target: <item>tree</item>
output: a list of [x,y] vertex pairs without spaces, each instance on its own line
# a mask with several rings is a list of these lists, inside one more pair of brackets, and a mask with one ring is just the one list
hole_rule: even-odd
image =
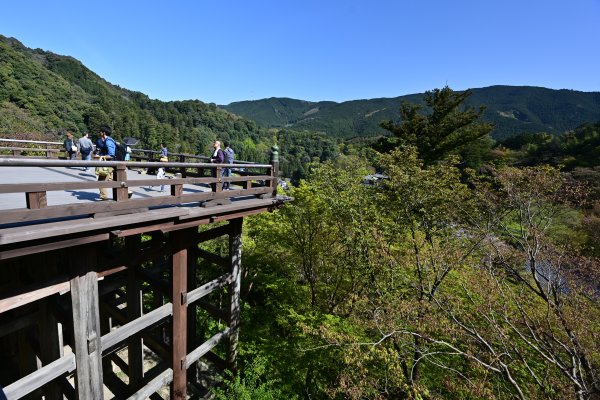
[[471,91],[455,92],[446,85],[444,88],[426,92],[425,97],[425,103],[432,111],[428,113],[421,113],[422,106],[415,104],[403,102],[400,108],[401,122],[397,124],[389,120],[381,122],[380,126],[393,134],[395,138],[385,138],[380,144],[380,148],[388,151],[396,147],[412,146],[416,147],[420,158],[427,164],[441,159],[461,147],[484,137],[492,131],[494,127],[489,123],[476,123],[486,107],[481,106],[478,110],[472,107],[463,108],[463,103],[471,95]]

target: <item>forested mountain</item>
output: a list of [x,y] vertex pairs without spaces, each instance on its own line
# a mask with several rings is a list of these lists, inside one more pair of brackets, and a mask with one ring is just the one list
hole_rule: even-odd
[[150,99],[142,93],[124,89],[109,83],[87,68],[78,60],[38,49],[32,50],[22,45],[18,40],[0,35],[0,134],[5,136],[33,132],[48,139],[55,139],[65,130],[81,133],[86,130],[95,135],[101,125],[107,124],[113,127],[116,137],[131,136],[141,139],[144,146],[157,149],[159,142],[164,140],[172,151],[203,153],[210,151],[211,142],[217,139],[235,141],[239,156],[248,160],[266,161],[274,137],[264,129],[258,128],[254,122],[234,115],[211,104],[196,100],[165,102]]
[[[492,134],[495,139],[501,139],[518,134],[542,132],[558,134],[588,122],[597,122],[600,118],[600,92],[582,92],[570,90],[556,90],[538,87],[493,86],[484,88],[472,89],[472,94],[464,105],[471,106],[487,105],[482,121],[495,123],[496,127]],[[380,135],[386,132],[378,126],[382,120],[398,120],[400,102],[422,103],[423,94],[413,94],[392,98],[383,98],[350,101],[339,103],[329,101],[311,102],[286,98],[272,98],[253,101],[236,102],[221,107],[236,114],[253,120],[265,127],[287,127],[300,130],[304,129],[323,132],[333,136],[343,137]]]

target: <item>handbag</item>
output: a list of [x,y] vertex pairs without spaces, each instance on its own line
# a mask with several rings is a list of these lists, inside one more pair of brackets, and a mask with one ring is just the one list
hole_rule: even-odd
[[[112,174],[112,167],[102,166],[100,167],[96,167],[95,172],[96,175],[100,178],[106,178],[111,172]],[[106,157],[100,157],[99,161],[106,161]]]
[[78,150],[76,145],[72,145],[71,147],[71,151],[73,152],[77,152]]

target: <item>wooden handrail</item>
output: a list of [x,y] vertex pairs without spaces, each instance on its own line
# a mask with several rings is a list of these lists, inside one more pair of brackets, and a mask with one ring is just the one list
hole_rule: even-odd
[[[172,206],[197,202],[219,202],[218,205],[230,198],[241,196],[258,196],[262,198],[277,196],[273,189],[277,183],[272,164],[238,164],[232,169],[245,168],[253,170],[243,172],[246,176],[221,177],[220,170],[224,168],[230,168],[231,164],[160,162],[91,161],[22,158],[0,158],[0,167],[37,167],[41,168],[56,167],[113,167],[113,181],[84,180],[80,181],[12,183],[0,183],[0,194],[21,193],[25,196],[26,209],[21,207],[2,210],[0,214],[0,224],[26,223],[45,219],[83,217],[100,213],[116,212],[125,213],[145,208]],[[97,190],[101,188],[113,189],[113,201],[80,202],[57,205],[47,205],[47,193],[53,191]],[[187,177],[177,177],[169,179],[127,179],[126,169],[131,168],[172,168],[176,170],[194,169],[201,170],[211,169],[216,172],[210,176],[204,176],[203,172],[186,172]],[[128,198],[128,192],[131,188],[157,185],[170,186],[170,195],[136,198]],[[183,185],[211,185],[212,189],[201,191],[184,192]],[[234,190],[222,191],[221,187],[224,182],[238,183]]]
[[[146,162],[104,161],[100,161],[94,160],[90,161],[76,160],[37,159],[17,158],[0,158],[0,166],[27,167],[83,167],[87,166],[94,167],[102,166],[113,167],[124,166],[130,168],[167,167],[180,168],[178,167],[195,168],[230,168],[232,164],[198,163],[164,162]],[[259,164],[254,163],[250,164],[236,164],[234,168],[271,168],[272,164]]]
[[[60,146],[64,146],[62,142],[38,141],[29,140],[9,139],[0,138],[0,143],[5,142],[27,144]],[[210,157],[206,156],[182,153],[169,153],[168,157],[182,159],[203,160],[209,161]],[[132,157],[135,153],[139,159],[146,158],[140,154],[157,155],[161,153],[161,150],[142,149],[132,148]],[[0,147],[0,151],[41,151],[39,152],[47,151],[47,148],[35,147],[28,148],[23,147],[19,148],[13,147]],[[256,164],[256,162],[239,160],[234,160],[234,164],[240,167],[240,164]],[[61,151],[66,151],[63,149],[57,149],[52,152]]]
[[40,141],[26,140],[12,139],[8,139],[0,138],[0,142],[8,142],[21,143],[40,144],[60,145],[64,144],[61,142]]

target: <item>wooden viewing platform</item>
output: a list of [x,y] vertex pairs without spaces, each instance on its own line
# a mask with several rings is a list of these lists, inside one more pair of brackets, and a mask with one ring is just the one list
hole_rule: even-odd
[[[165,385],[170,385],[169,397],[174,399],[209,397],[207,387],[224,368],[235,369],[239,323],[239,302],[241,279],[241,238],[243,217],[274,209],[291,199],[277,195],[278,161],[275,147],[271,164],[236,162],[232,178],[221,178],[221,170],[232,165],[206,163],[204,157],[181,154],[172,155],[178,162],[157,163],[155,151],[137,150],[131,162],[58,160],[62,143],[0,140],[0,172],[0,363],[0,384],[7,398],[83,399],[122,398],[138,399],[161,398],[157,391]],[[81,171],[85,167],[95,168],[99,166],[113,167],[113,181],[97,181],[93,172]],[[144,172],[165,167],[172,175],[170,179],[159,180]],[[112,189],[112,200],[100,201],[98,193],[100,187]],[[219,254],[206,250],[208,241],[213,241],[212,249],[221,247]],[[221,190],[222,182],[231,181],[231,190]],[[157,191],[162,183],[168,188],[166,195]]]

